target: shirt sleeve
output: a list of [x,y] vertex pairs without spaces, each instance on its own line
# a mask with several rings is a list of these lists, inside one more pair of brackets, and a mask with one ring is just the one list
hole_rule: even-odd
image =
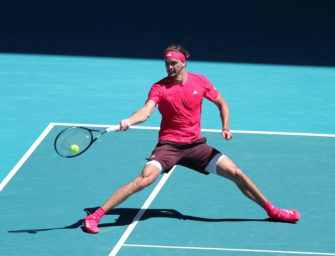
[[147,103],[149,100],[153,100],[156,104],[157,105],[160,101],[161,97],[160,86],[159,84],[154,84],[151,88],[149,92],[148,97],[146,101]]
[[205,98],[213,102],[215,101],[219,94],[218,90],[213,86],[213,85],[206,77],[202,76],[203,86],[205,90],[204,95]]

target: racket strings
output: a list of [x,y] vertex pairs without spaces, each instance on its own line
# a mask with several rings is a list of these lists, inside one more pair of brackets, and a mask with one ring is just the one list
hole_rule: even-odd
[[87,149],[90,145],[92,141],[92,135],[90,131],[84,128],[78,127],[72,127],[65,130],[60,134],[58,136],[55,143],[55,148],[58,154],[64,157],[70,157],[75,156],[80,154]]

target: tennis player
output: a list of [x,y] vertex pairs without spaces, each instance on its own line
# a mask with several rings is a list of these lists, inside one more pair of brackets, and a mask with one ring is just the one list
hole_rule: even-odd
[[147,120],[157,105],[162,117],[159,134],[159,141],[139,176],[129,183],[116,190],[106,202],[97,210],[85,218],[83,225],[84,230],[90,233],[99,233],[98,223],[107,212],[121,203],[133,194],[152,184],[162,172],[167,172],[175,165],[181,165],[204,174],[215,174],[233,181],[245,196],[252,200],[265,210],[269,217],[275,220],[294,223],[298,221],[301,215],[295,210],[286,210],[273,206],[252,181],[235,164],[231,159],[206,143],[206,138],[202,137],[200,131],[201,109],[203,98],[210,100],[218,107],[222,123],[222,137],[228,140],[232,139],[232,134],[229,128],[229,108],[227,103],[210,81],[204,76],[186,71],[186,63],[189,53],[182,47],[178,45],[173,45],[165,49],[164,54],[167,76],[152,86],[147,99],[145,105],[129,117],[120,122],[120,131],[125,131],[132,125],[141,123]]

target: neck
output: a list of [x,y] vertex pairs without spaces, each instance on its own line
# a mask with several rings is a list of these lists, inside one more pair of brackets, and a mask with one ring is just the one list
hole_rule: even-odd
[[185,69],[183,69],[177,76],[173,77],[172,76],[172,81],[176,84],[184,84],[186,82],[187,78],[187,73]]

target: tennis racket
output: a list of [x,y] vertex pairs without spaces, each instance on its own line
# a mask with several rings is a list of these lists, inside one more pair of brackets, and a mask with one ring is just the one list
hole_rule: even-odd
[[56,137],[54,143],[54,148],[58,155],[65,158],[72,158],[80,155],[86,151],[91,145],[103,135],[109,132],[118,130],[120,128],[119,124],[114,126],[111,126],[105,129],[91,129],[84,127],[69,127],[62,130]]

